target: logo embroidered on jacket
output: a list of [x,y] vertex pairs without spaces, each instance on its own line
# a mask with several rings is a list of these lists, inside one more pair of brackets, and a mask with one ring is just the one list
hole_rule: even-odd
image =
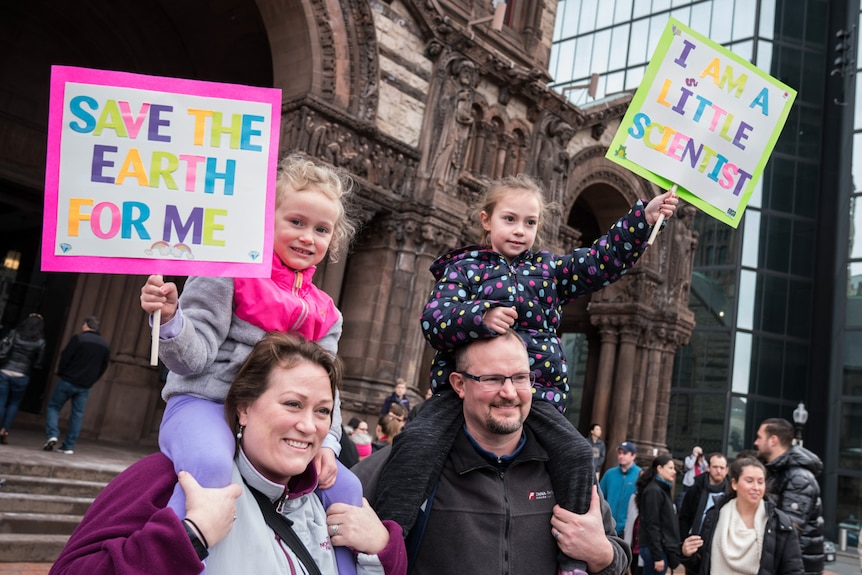
[[546,490],[544,491],[528,491],[528,500],[533,501],[551,499],[553,498],[553,490]]

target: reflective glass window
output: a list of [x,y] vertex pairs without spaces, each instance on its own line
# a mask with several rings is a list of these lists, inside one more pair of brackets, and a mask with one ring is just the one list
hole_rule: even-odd
[[763,218],[766,225],[762,228],[763,236],[761,243],[763,250],[762,262],[764,268],[778,272],[789,272],[790,261],[791,255],[796,256],[790,253],[789,247],[792,240],[792,224],[790,219],[773,214]]
[[816,217],[817,211],[817,192],[819,188],[819,175],[820,168],[819,164],[800,161],[796,164],[796,175],[795,196],[794,213],[812,218]]
[[753,61],[753,49],[754,43],[750,40],[742,40],[744,41],[734,42],[727,47],[734,53],[748,61]]
[[637,18],[645,16],[649,14],[652,7],[650,2],[653,0],[634,0],[634,4],[632,14],[632,18]]
[[757,275],[752,270],[741,270],[740,275],[740,284],[738,302],[737,327],[741,329],[753,329],[755,320],[755,295],[757,283]]
[[787,317],[787,336],[796,337],[802,339],[806,339],[810,336],[811,330],[811,316],[810,311],[813,307],[813,290],[811,282],[790,280],[789,285]]
[[752,360],[752,392],[759,395],[778,398],[781,396],[781,389],[784,360],[784,347],[782,342],[773,338],[761,336],[755,336]]
[[639,66],[629,70],[626,75],[626,89],[635,89],[639,86],[643,79],[646,66]]
[[[620,69],[625,67],[629,43],[630,28],[629,24],[616,26],[612,30],[612,38],[609,65],[610,70]],[[606,93],[612,93],[611,89]],[[619,90],[623,90],[620,86]]]
[[806,15],[806,0],[784,0],[779,4],[780,10],[778,17],[782,19],[779,25],[780,35],[775,39],[779,39],[789,42],[801,42],[803,39],[803,33]]
[[675,372],[680,376],[687,375],[687,379],[683,378],[675,378],[679,386],[693,389],[718,390],[726,390],[730,366],[730,354],[731,348],[729,332],[701,332],[695,331],[692,335],[689,345],[682,347],[675,360]]
[[759,279],[756,301],[755,316],[755,329],[778,334],[785,334],[788,285],[788,280],[782,277],[776,277],[763,274]]
[[590,75],[591,71],[590,65],[592,57],[592,38],[588,36],[579,38],[575,50],[575,61],[572,70],[572,78],[576,79],[586,77]]
[[[814,269],[815,245],[816,233],[814,220],[794,220],[793,225],[792,243],[789,252],[791,255],[790,259],[791,273],[794,275],[813,278]],[[801,191],[796,195],[802,195]]]
[[[853,196],[850,201],[850,257],[854,259],[862,258],[862,196]],[[857,272],[862,273],[862,268]],[[862,165],[858,167],[862,170]]]
[[580,0],[570,0],[565,3],[562,15],[562,25],[560,28],[561,32],[560,37],[562,38],[569,37],[575,34],[578,27],[578,21],[580,9]]
[[707,271],[696,271],[692,273],[689,307],[695,314],[697,325],[703,328],[715,327],[724,328],[732,326],[736,274],[735,270],[711,270]]
[[772,68],[773,46],[771,42],[763,41],[759,41],[757,45],[758,49],[757,57],[755,63],[760,68],[764,70],[769,70]]
[[671,17],[672,17],[682,22],[690,27],[691,17],[691,8],[688,6],[676,9],[671,12]]
[[594,34],[594,42],[592,52],[592,61],[589,69],[591,73],[607,70],[610,57],[612,31],[609,29]]
[[851,515],[856,518],[862,517],[862,477],[839,476],[836,497],[837,502],[836,507],[836,519],[840,522],[847,520]]
[[756,19],[757,2],[742,0],[736,0],[733,7],[732,30],[732,40],[739,40],[745,38],[751,38],[754,34],[753,26]]
[[693,445],[700,445],[706,453],[722,450],[722,438],[724,429],[725,409],[725,394],[706,394],[702,393],[674,393],[670,399],[668,411],[667,446],[676,457],[684,457],[689,454]]
[[862,403],[852,402],[845,402],[842,406],[839,447],[839,467],[848,470],[862,470]]
[[795,155],[796,149],[796,141],[798,130],[798,115],[799,117],[798,105],[794,104],[789,113],[785,124],[773,150],[773,159],[778,154]]
[[795,162],[785,157],[771,157],[764,171],[764,195],[763,208],[790,213],[793,209],[795,182],[796,184]]
[[853,326],[862,327],[862,262],[851,262],[848,266],[847,272],[848,276],[848,286],[847,319],[846,326]]
[[631,24],[631,35],[629,41],[629,52],[628,63],[633,64],[647,61],[649,57],[647,53],[647,45],[649,37],[649,20],[640,20]]
[[760,0],[760,23],[759,36],[763,39],[772,39],[774,35],[775,2],[776,0]]
[[761,212],[755,209],[749,209],[745,212],[743,225],[744,227],[744,235],[742,253],[742,265],[753,268],[757,267],[759,263],[761,234]]
[[616,23],[627,21],[632,17],[632,12],[633,0],[617,0],[614,9],[614,20]]
[[828,2],[821,0],[815,0],[809,2],[807,7],[805,27],[805,42],[808,47],[818,49],[822,49],[826,48],[827,41],[828,21],[828,13],[829,11]]
[[798,154],[804,157],[811,158],[819,157],[820,153],[822,138],[822,127],[823,123],[822,116],[822,110],[809,106],[800,107],[800,119],[798,145]]
[[728,13],[728,3],[716,2],[714,7],[721,12],[714,16],[711,23],[711,29],[709,35],[710,39],[720,44],[725,45],[732,40],[732,34],[733,20]]
[[753,345],[753,337],[751,333],[743,332],[737,332],[735,341],[731,390],[732,388],[733,393],[744,394],[748,394],[751,383],[751,372],[752,360],[754,352]]
[[580,0],[580,14],[578,20],[578,33],[582,34],[594,31],[596,28],[596,20],[598,8],[598,0]]
[[782,393],[781,397],[787,400],[795,401],[803,399],[807,397],[808,373],[809,362],[808,346],[791,342],[785,343],[785,352]]
[[604,0],[599,5],[599,1],[596,0],[597,7],[596,20],[596,29],[608,27],[614,23],[614,10],[610,7],[611,2]]
[[[849,329],[845,331],[844,342],[844,356],[843,379],[842,391],[845,396],[862,397],[862,330],[856,329]],[[854,312],[858,315],[859,311]]]
[[[798,90],[802,83],[802,51],[796,46],[779,45],[775,47],[778,57],[774,67],[770,73],[786,84]],[[795,103],[794,108],[799,106]]]

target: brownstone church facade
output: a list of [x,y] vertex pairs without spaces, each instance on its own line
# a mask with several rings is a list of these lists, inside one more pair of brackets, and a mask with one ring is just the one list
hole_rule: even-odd
[[[22,424],[39,425],[59,352],[87,314],[103,318],[103,334],[112,344],[112,364],[89,398],[83,434],[113,441],[155,442],[161,413],[160,370],[149,366],[149,330],[138,299],[144,276],[40,273],[39,248],[50,64],[62,64],[275,87],[282,90],[281,149],[299,151],[348,171],[355,179],[361,231],[347,257],[320,267],[314,280],[331,294],[345,316],[340,352],[348,368],[343,394],[344,415],[363,414],[371,423],[397,377],[407,379],[414,398],[426,388],[431,355],[417,322],[433,283],[428,267],[442,252],[474,240],[470,206],[488,180],[522,172],[534,175],[561,210],[545,224],[546,245],[557,252],[592,242],[639,198],[651,198],[661,191],[604,157],[631,95],[622,94],[577,107],[549,88],[548,66],[557,0],[508,0],[502,31],[491,29],[492,1],[455,0],[197,0],[64,3],[36,0],[15,5],[0,24],[0,193],[0,250],[20,254],[20,268],[3,271],[2,318],[8,325],[30,310],[44,313],[49,327],[49,363],[28,394],[30,412],[19,415]],[[615,285],[566,307],[562,332],[582,334],[584,353],[580,399],[574,406],[583,432],[592,420],[604,424],[609,445],[628,438],[647,448],[663,446],[674,354],[689,339],[694,319],[687,305],[695,238],[691,230],[692,208],[684,207],[632,272]]]

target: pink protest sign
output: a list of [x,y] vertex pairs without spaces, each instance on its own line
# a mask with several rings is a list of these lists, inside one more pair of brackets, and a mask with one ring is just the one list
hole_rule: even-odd
[[42,270],[112,273],[268,277],[270,272],[276,177],[281,90],[60,66],[52,67],[42,255]]

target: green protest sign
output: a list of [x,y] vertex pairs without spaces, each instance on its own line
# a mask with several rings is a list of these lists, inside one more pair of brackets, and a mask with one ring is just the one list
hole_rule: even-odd
[[608,158],[666,189],[677,183],[679,196],[708,214],[735,228],[739,222],[778,138],[796,95],[795,91],[742,58],[671,18],[662,35],[641,83],[607,153]]

